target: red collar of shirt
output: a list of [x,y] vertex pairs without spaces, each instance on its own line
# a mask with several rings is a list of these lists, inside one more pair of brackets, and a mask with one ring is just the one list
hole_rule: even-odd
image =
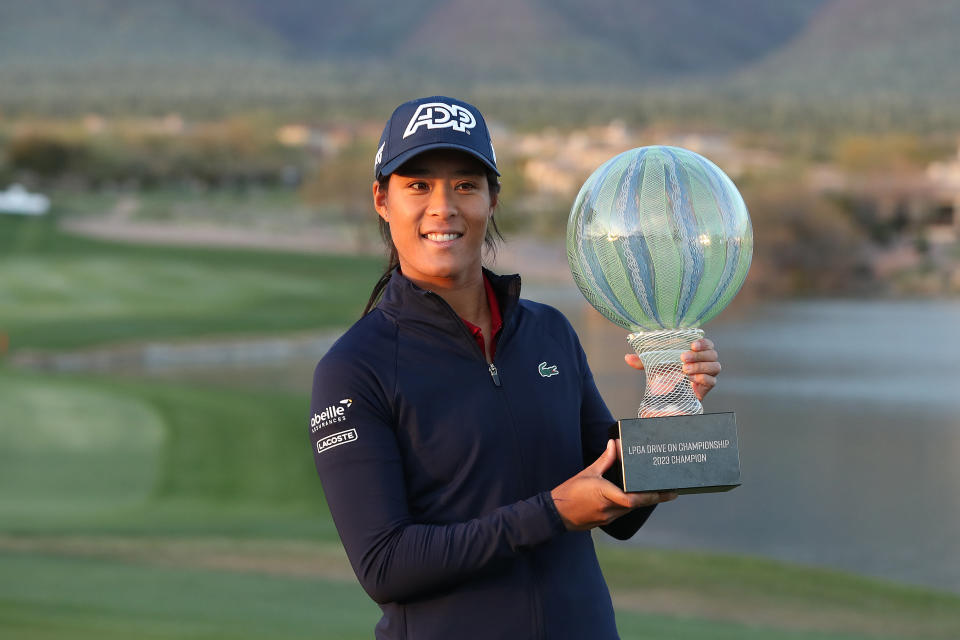
[[[490,357],[492,361],[495,354],[496,345],[499,334],[502,328],[502,319],[498,301],[492,286],[485,273],[483,276],[484,286],[491,319],[491,328],[493,335],[490,345]],[[484,351],[484,338],[480,328],[461,317],[461,319],[467,327],[482,351]]]

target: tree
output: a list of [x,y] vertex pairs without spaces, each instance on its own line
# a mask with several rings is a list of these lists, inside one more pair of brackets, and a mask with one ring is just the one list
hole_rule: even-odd
[[341,150],[338,154],[321,160],[309,172],[301,188],[301,197],[312,206],[337,209],[340,220],[345,226],[352,237],[357,251],[369,250],[373,230],[377,229],[376,214],[372,205],[373,161],[371,150],[374,146],[367,140],[355,141]]

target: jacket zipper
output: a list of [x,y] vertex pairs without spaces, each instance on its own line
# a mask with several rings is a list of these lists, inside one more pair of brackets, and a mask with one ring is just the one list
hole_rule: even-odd
[[[528,567],[531,573],[531,591],[533,610],[534,631],[538,639],[543,638],[544,634],[542,604],[540,590],[538,583],[538,570],[533,560],[527,559]],[[486,363],[486,355],[482,349],[478,349],[482,359],[487,365],[491,379],[495,387],[502,388],[502,384],[499,371],[493,362]],[[463,333],[473,342],[473,336],[469,334],[459,317],[439,295],[433,293],[441,300],[463,329]],[[512,423],[516,429],[516,420],[510,407],[504,395],[504,401]],[[506,333],[501,333],[498,349],[503,347]],[[522,464],[523,457],[522,452],[518,451]],[[530,493],[530,487],[525,487],[526,492]],[[527,485],[526,478],[523,485]]]
[[[542,639],[544,635],[544,627],[541,591],[539,584],[539,571],[532,559],[526,558],[526,563],[531,575],[531,597],[533,608],[532,614],[533,620],[533,629],[538,639]],[[483,349],[477,348],[484,363],[488,365],[488,371],[495,387],[502,388],[502,384],[499,371],[493,362],[487,362]],[[431,292],[431,295],[436,296],[463,329],[463,334],[477,347],[473,337],[463,324],[459,317],[440,295]],[[514,416],[506,395],[502,397],[515,432],[517,422]],[[507,330],[509,323],[505,322],[498,346],[498,350],[503,348],[505,343],[504,338],[508,337],[509,332]],[[521,473],[524,490],[528,495],[531,491],[528,481]],[[523,467],[523,455],[518,446],[518,455]]]
[[[495,387],[502,388],[502,384],[499,372],[494,363],[487,363],[486,359],[486,355],[478,346],[477,348],[484,363],[488,365],[488,371]],[[430,295],[434,296],[447,308],[449,312],[456,320],[459,325],[463,328],[463,332],[471,342],[474,342],[473,337],[466,328],[460,318],[456,313],[443,298],[434,292],[430,292]],[[503,337],[503,333],[501,333],[501,341]]]

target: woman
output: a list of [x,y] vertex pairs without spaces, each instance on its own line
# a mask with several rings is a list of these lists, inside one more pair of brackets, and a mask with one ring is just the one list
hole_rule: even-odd
[[[374,206],[391,242],[391,265],[375,288],[366,313],[330,350],[315,370],[311,432],[316,464],[333,518],[353,567],[363,587],[384,611],[376,630],[376,638],[617,638],[613,610],[588,531],[599,526],[616,538],[627,539],[643,524],[657,503],[674,499],[675,492],[625,493],[602,477],[618,457],[606,431],[614,421],[597,391],[582,348],[568,321],[552,307],[519,299],[519,276],[498,276],[482,267],[482,252],[497,232],[493,219],[499,188],[495,154],[482,116],[473,105],[437,95],[399,105],[385,127],[375,159]],[[700,340],[684,356],[700,397],[714,385],[719,363],[710,341]],[[642,368],[636,356],[626,357],[631,367]]]

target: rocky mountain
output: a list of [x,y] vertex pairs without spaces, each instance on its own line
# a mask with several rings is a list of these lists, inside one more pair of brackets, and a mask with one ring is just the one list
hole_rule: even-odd
[[404,2],[301,0],[0,0],[0,88],[0,108],[68,109],[72,106],[163,102],[209,104],[224,100],[255,105],[337,100],[344,96],[421,93],[441,88],[501,91],[555,90],[573,92],[597,89],[628,94],[696,90],[723,96],[785,95],[805,99],[885,96],[908,102],[938,100],[960,95],[960,75],[955,70],[960,51],[960,3],[950,0],[629,0],[408,0]]

